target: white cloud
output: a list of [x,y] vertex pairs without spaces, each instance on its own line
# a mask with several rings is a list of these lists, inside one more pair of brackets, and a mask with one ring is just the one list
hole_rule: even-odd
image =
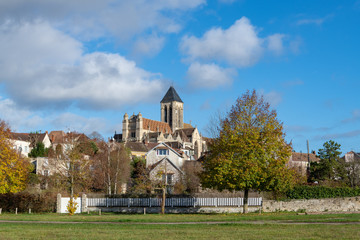
[[19,108],[11,99],[5,99],[0,96],[0,119],[1,119],[9,123],[10,126],[13,131],[16,131],[23,128],[36,129],[39,125],[43,123],[43,119],[39,116],[35,114],[34,114],[28,110]]
[[352,116],[349,118],[345,119],[340,122],[344,123],[348,123],[355,122],[359,120],[360,120],[360,109],[356,109],[352,111]]
[[262,46],[264,40],[258,37],[257,30],[246,17],[243,17],[236,21],[232,26],[227,29],[215,28],[209,30],[200,38],[192,36],[185,36],[182,40],[181,46],[182,51],[190,56],[190,59],[194,59],[213,60],[224,61],[232,65],[240,67],[245,67],[253,65],[259,60],[262,55],[264,50]]
[[297,25],[305,25],[309,24],[322,25],[322,24],[325,20],[325,18],[320,18],[316,19],[302,19],[297,21]]
[[[91,132],[95,131],[100,132],[107,131],[109,126],[107,122],[104,119],[100,118],[87,118],[80,116],[79,115],[67,112],[55,117],[51,122],[55,129],[67,130],[79,132],[87,134],[93,133]],[[111,129],[112,133],[113,129]]]
[[238,0],[219,0],[220,3],[229,4],[231,4],[237,1]]
[[[13,1],[0,1],[0,22],[5,19],[12,18],[21,21],[31,21],[35,19],[41,18],[46,20],[66,31],[86,39],[96,38],[110,33],[119,39],[127,40],[149,29],[155,31],[167,33],[176,32],[182,27],[176,17],[182,12],[193,9],[205,3],[205,0],[169,0],[165,1],[161,0],[131,0],[133,1],[121,0],[117,1],[111,0],[82,0],[72,1],[50,0],[46,1],[38,0],[15,0]],[[175,11],[179,14],[170,14]]]
[[330,14],[322,18],[306,18],[300,19],[295,23],[298,25],[307,25],[312,24],[320,26],[326,21],[332,18],[333,18],[334,15],[332,14]]
[[299,79],[294,79],[296,80],[292,80],[284,82],[283,82],[282,86],[283,84],[283,86],[288,88],[296,86],[304,85],[304,82],[303,81]]
[[282,94],[278,92],[274,91],[271,91],[271,92],[263,94],[265,101],[267,101],[272,107],[276,107],[277,106],[281,103],[282,99]]
[[0,81],[6,82],[7,88],[15,101],[20,105],[24,105],[36,108],[43,106],[53,106],[58,105],[67,106],[75,102],[77,105],[88,108],[118,108],[126,104],[135,104],[139,102],[150,101],[164,90],[164,84],[159,75],[148,72],[136,66],[135,62],[129,60],[117,54],[96,53],[82,54],[82,44],[65,34],[52,28],[45,22],[38,21],[33,23],[7,23],[0,26]]
[[223,68],[215,64],[201,64],[197,62],[191,64],[188,70],[187,75],[188,80],[189,78],[189,84],[193,87],[200,88],[214,88],[225,85],[231,85],[233,78],[236,74],[236,70],[229,68]]
[[5,68],[4,70],[10,72],[20,72],[28,69],[22,69],[27,67],[36,68],[40,67],[46,64],[64,64],[73,63],[81,57],[82,49],[82,44],[76,40],[51,27],[47,22],[38,20],[32,23],[25,22],[19,23],[12,21],[8,21],[0,25],[0,60],[0,67]]
[[139,55],[153,56],[157,54],[163,47],[165,40],[165,38],[164,37],[160,37],[156,35],[153,35],[138,39],[135,43],[133,49],[134,54],[136,55],[141,54]]
[[18,106],[15,102],[10,99],[4,99],[0,97],[0,119],[6,121],[11,127],[12,131],[18,132],[41,131],[63,130],[65,131],[69,129],[72,131],[82,132],[88,134],[94,131],[96,131],[108,134],[113,132],[115,128],[114,124],[107,122],[104,118],[89,117],[85,117],[75,114],[69,112],[58,115],[55,113],[51,113],[47,112],[45,116],[37,111],[32,111]]
[[278,55],[283,53],[284,48],[283,43],[283,38],[286,36],[283,34],[276,34],[272,35],[267,38],[268,42],[268,50],[272,51],[273,52]]

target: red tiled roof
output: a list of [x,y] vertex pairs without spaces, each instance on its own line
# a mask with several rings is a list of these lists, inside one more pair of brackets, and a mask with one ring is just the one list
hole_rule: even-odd
[[[292,152],[292,157],[291,161],[306,162],[308,161],[308,154],[306,153],[302,153]],[[315,155],[317,154],[311,153],[309,154],[310,162],[318,162],[320,159]]]
[[131,151],[142,152],[146,152],[144,153],[148,152],[148,150],[145,144],[141,142],[126,142],[125,147],[129,148]]
[[184,124],[184,128],[193,128],[193,126],[191,124],[185,123]]
[[30,140],[29,134],[27,133],[15,133],[14,132],[10,133],[10,135],[11,139],[16,140],[25,141],[29,142]]
[[62,131],[51,131],[49,135],[50,140],[53,144],[56,143],[64,143],[64,138],[66,134]]
[[157,121],[145,118],[143,118],[143,129],[145,130],[149,130],[153,132],[172,133],[171,129],[168,123]]

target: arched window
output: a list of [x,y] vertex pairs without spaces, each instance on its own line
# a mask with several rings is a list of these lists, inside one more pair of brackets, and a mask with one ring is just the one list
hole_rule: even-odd
[[168,116],[167,106],[165,106],[164,113],[164,120],[167,124],[168,120],[167,118],[168,118],[167,114]]

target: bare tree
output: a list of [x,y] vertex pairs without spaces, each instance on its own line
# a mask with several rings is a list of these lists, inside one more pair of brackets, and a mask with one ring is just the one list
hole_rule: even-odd
[[99,149],[100,147],[99,153],[95,155],[94,162],[94,168],[97,173],[102,176],[97,179],[102,179],[102,183],[98,181],[94,184],[97,186],[105,190],[108,195],[121,193],[119,185],[126,183],[130,176],[130,163],[131,159],[129,150],[121,143],[111,142],[107,143],[103,142],[99,142]]

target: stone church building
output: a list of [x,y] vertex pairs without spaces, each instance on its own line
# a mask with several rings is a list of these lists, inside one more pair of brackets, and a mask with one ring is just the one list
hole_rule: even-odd
[[151,146],[161,142],[165,143],[181,153],[185,159],[191,160],[195,160],[199,158],[203,152],[207,151],[206,143],[196,127],[194,127],[190,124],[184,123],[184,103],[174,88],[171,86],[163,98],[160,103],[161,117],[161,121],[144,118],[141,113],[130,116],[126,113],[124,115],[122,125],[122,134],[115,134],[114,139],[119,142],[131,143],[131,145],[138,143]]

